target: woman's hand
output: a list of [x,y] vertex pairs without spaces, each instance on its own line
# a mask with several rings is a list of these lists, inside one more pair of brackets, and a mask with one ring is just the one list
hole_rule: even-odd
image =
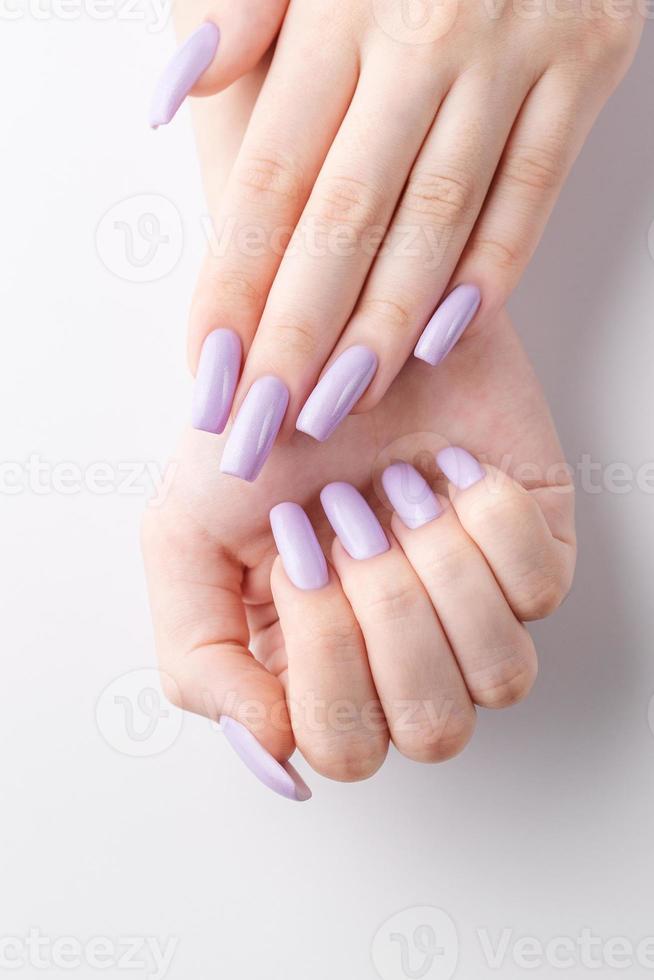
[[[595,117],[631,61],[640,34],[642,17],[609,0],[597,6],[575,0],[537,5],[520,0],[448,0],[410,4],[394,0],[291,0],[268,72],[223,195],[210,168],[205,171],[216,236],[198,285],[190,323],[190,357],[195,369],[205,337],[218,326],[237,332],[247,356],[234,401],[237,412],[253,382],[264,374],[278,377],[290,394],[281,431],[288,438],[296,425],[318,439],[326,438],[357,397],[356,412],[376,406],[411,353],[442,296],[463,285],[441,308],[416,353],[432,364],[443,358],[473,316],[469,332],[479,331],[497,314],[530,258],[565,177]],[[199,95],[213,92],[234,78],[238,48],[245,34],[260,55],[285,4],[268,5],[264,31],[257,3],[224,5],[197,0],[180,8],[180,27],[184,36],[205,19],[215,19],[222,32],[217,54],[202,77]],[[369,351],[342,364],[329,384],[299,416],[322,371],[353,345]],[[206,110],[199,117],[201,157],[210,142],[224,137]]]
[[[222,439],[189,429],[178,454],[166,499],[147,511],[144,527],[144,548],[159,655],[168,696],[182,707],[223,721],[224,732],[247,764],[271,787],[294,799],[305,799],[306,787],[289,764],[282,765],[297,744],[316,771],[342,781],[365,778],[382,764],[389,738],[410,758],[438,762],[464,747],[474,726],[474,705],[504,708],[527,694],[536,673],[535,653],[522,621],[552,613],[569,589],[574,562],[573,493],[554,429],[536,379],[505,313],[481,333],[466,337],[437,372],[412,359],[381,403],[366,415],[350,417],[328,443],[311,442],[298,435],[276,451],[258,482],[247,486],[219,473],[216,463]],[[270,508],[288,500],[304,509],[332,566],[324,565],[311,529],[294,507],[277,508],[272,517],[284,564],[278,560],[269,521]],[[441,494],[436,499],[414,471],[395,465],[399,460],[414,465]],[[359,489],[378,516],[350,489],[323,487],[343,481]],[[474,458],[447,450],[448,444],[465,447]]]

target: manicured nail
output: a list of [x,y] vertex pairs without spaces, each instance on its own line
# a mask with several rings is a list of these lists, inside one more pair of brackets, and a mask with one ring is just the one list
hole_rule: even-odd
[[349,348],[340,355],[323,376],[309,396],[303,407],[296,424],[296,428],[321,442],[326,440],[349,413],[369,385],[376,371],[378,362],[377,355],[370,349],[362,345]]
[[284,502],[275,506],[270,512],[270,521],[273,535],[287,575],[295,586],[303,590],[322,589],[328,582],[329,578],[326,560],[310,521],[303,509],[297,504],[290,502]]
[[403,462],[391,464],[382,474],[383,487],[395,511],[406,526],[411,529],[418,528],[440,516],[443,509],[437,498],[421,474],[410,464]]
[[451,483],[459,489],[464,490],[483,479],[486,474],[476,459],[464,449],[459,447],[449,447],[440,451],[436,457],[439,467]]
[[220,727],[228,742],[243,762],[262,783],[278,794],[288,799],[300,802],[310,799],[312,794],[309,788],[290,762],[280,763],[263,747],[250,730],[237,721],[227,716],[220,716]]
[[329,522],[344,548],[352,558],[361,560],[373,557],[389,550],[389,542],[377,518],[365,499],[352,485],[341,482],[335,482],[324,487],[320,495],[321,502]]
[[438,365],[451,351],[478,310],[481,300],[481,294],[476,285],[465,284],[459,286],[452,291],[436,310],[420,337],[414,351],[415,356],[434,366]]
[[224,449],[220,467],[221,472],[235,476],[250,482],[257,478],[272,448],[287,409],[289,398],[288,390],[281,380],[274,376],[264,376],[255,381],[249,390],[235,419]]
[[207,336],[203,345],[195,381],[191,420],[193,428],[217,434],[222,433],[229,417],[240,368],[241,358],[241,343],[239,338],[233,331],[226,329],[217,329]]
[[153,128],[169,123],[190,91],[214,59],[220,41],[220,31],[214,23],[206,22],[194,31],[179,48],[167,65],[157,83],[151,104],[149,116],[149,125]]

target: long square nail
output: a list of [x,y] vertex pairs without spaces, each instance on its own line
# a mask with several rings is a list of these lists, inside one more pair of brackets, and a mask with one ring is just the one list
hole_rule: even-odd
[[207,335],[203,345],[195,381],[191,420],[194,428],[217,434],[222,433],[228,420],[239,374],[241,359],[241,343],[239,338],[232,330],[218,329]]
[[149,124],[153,129],[169,123],[190,91],[214,59],[220,40],[220,32],[217,26],[210,22],[205,22],[192,33],[177,50],[161,74],[154,91],[149,114]]
[[462,284],[453,290],[439,306],[422,333],[414,350],[414,356],[434,366],[442,362],[452,350],[475,315],[481,302],[481,295],[477,286],[470,284]]
[[307,399],[301,411],[296,424],[296,428],[321,442],[326,440],[349,413],[368,387],[376,371],[378,362],[376,354],[370,348],[360,345],[349,348],[338,357],[322,377]]
[[341,482],[335,482],[324,487],[320,495],[321,502],[329,522],[342,545],[351,557],[361,560],[373,557],[386,552],[389,548],[389,542],[380,523],[364,497],[352,485]]
[[328,583],[329,577],[326,560],[310,521],[304,510],[298,504],[291,502],[284,502],[275,506],[270,512],[270,521],[273,534],[286,573],[293,584],[303,590],[311,590],[323,588]]
[[221,472],[252,482],[256,479],[271,451],[283,420],[289,401],[289,391],[280,379],[274,376],[264,376],[255,381],[249,390],[235,419],[224,448],[220,466]]
[[227,716],[220,716],[220,728],[232,748],[246,766],[263,784],[276,793],[288,799],[299,802],[307,801],[312,795],[309,788],[290,762],[280,763],[264,748],[251,731],[239,722]]
[[438,465],[449,481],[459,489],[463,490],[468,488],[481,480],[486,476],[485,472],[477,460],[466,450],[460,447],[447,447],[439,452],[436,457]]
[[412,466],[405,462],[391,464],[382,474],[382,484],[397,515],[408,528],[415,529],[439,517],[442,512],[442,506],[421,474]]

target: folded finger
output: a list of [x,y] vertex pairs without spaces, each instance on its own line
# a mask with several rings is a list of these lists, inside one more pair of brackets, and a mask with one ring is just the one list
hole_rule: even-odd
[[274,507],[269,517],[281,559],[272,567],[271,584],[288,658],[288,696],[295,741],[310,765],[324,776],[343,781],[366,779],[381,766],[388,748],[388,731],[369,668],[363,637],[351,607],[334,572],[329,570],[308,517],[299,505],[287,501]]
[[474,708],[455,659],[427,594],[397,543],[388,539],[365,499],[350,484],[329,484],[320,494],[323,506],[337,536],[332,553],[335,567],[364,637],[372,674],[394,744],[404,755],[421,762],[442,761],[460,752],[471,737],[475,720]]
[[400,545],[431,599],[474,701],[482,707],[505,707],[525,697],[533,685],[537,671],[536,654],[529,634],[513,613],[481,551],[463,528],[453,507],[436,496],[419,472],[407,463],[399,462],[387,467],[382,476],[383,485],[394,510],[392,526]]

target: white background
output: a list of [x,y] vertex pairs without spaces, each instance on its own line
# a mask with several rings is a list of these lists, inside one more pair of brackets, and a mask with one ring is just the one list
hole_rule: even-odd
[[[271,795],[254,780],[207,722],[169,710],[151,739],[138,744],[123,735],[124,705],[143,684],[123,674],[153,665],[152,638],[137,540],[148,478],[126,493],[124,463],[162,467],[187,410],[190,386],[185,364],[185,313],[204,244],[203,205],[187,112],[170,129],[153,135],[144,122],[152,81],[173,46],[171,32],[150,30],[142,15],[97,20],[73,6],[71,19],[27,12],[0,25],[0,74],[2,78],[0,282],[4,352],[0,362],[1,456],[16,480],[32,454],[49,464],[42,482],[0,494],[2,577],[0,936],[24,938],[31,927],[53,938],[152,937],[177,942],[170,979],[373,980],[375,955],[384,980],[451,975],[472,980],[498,974],[485,963],[479,931],[512,936],[502,976],[611,976],[611,967],[526,970],[511,961],[512,944],[519,936],[578,938],[585,926],[605,941],[622,935],[634,943],[654,933],[651,898],[654,867],[653,603],[654,494],[635,485],[638,468],[653,459],[654,267],[654,34],[648,25],[636,65],[604,113],[573,174],[512,308],[549,396],[570,462],[587,455],[605,468],[593,476],[600,492],[579,491],[580,562],[572,596],[554,618],[535,627],[542,672],[533,697],[510,713],[481,712],[476,739],[463,756],[439,768],[423,767],[393,756],[374,780],[355,786],[334,785],[312,774],[313,802],[299,807]],[[144,194],[162,195],[181,217],[183,235],[173,232],[167,251],[175,267],[155,283],[121,279],[125,239],[95,234],[104,213],[129,198],[115,220],[136,221]],[[432,917],[448,950],[427,973],[417,949],[409,973],[398,960],[401,941]],[[84,477],[98,460],[117,470],[103,494],[94,487],[62,492],[60,462],[72,463]],[[624,494],[601,487],[614,462],[628,464],[634,478]],[[48,952],[51,970],[28,964],[12,971],[14,977],[66,976]],[[103,971],[84,964],[76,976],[116,978],[127,971],[112,963]],[[137,731],[146,727],[148,702],[133,703]],[[620,972],[631,980],[653,972],[635,964]],[[137,744],[147,756],[135,759],[120,750]]]

